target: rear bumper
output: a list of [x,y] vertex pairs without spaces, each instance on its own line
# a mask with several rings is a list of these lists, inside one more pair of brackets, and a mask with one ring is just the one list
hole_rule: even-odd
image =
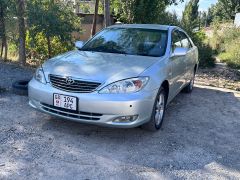
[[[150,120],[151,115],[154,102],[157,92],[157,90],[153,91],[141,91],[136,93],[126,94],[100,94],[96,92],[92,93],[73,93],[60,90],[53,87],[48,83],[45,85],[36,81],[35,79],[32,79],[29,84],[29,103],[32,107],[45,113],[66,119],[80,122],[100,125],[124,128],[129,128],[136,127],[145,123]],[[62,109],[57,109],[51,105],[53,105],[53,93],[65,94],[66,95],[78,97],[79,100],[78,105],[78,113],[67,112]],[[132,122],[114,122],[115,119],[124,116],[137,116],[136,120]]]

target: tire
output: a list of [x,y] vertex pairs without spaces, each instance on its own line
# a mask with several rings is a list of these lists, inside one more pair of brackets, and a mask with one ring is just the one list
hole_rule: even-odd
[[188,93],[192,93],[194,87],[195,77],[195,71],[194,69],[194,73],[192,78],[189,83],[183,90],[183,92]]
[[5,88],[1,88],[0,86],[0,93],[3,93],[7,91]]
[[26,96],[28,95],[28,84],[30,80],[18,80],[20,81],[15,81],[12,85],[12,91],[14,94]]
[[[162,126],[165,114],[166,109],[166,105],[167,101],[166,93],[163,87],[160,88],[155,100],[152,113],[151,118],[149,122],[143,125],[142,124],[142,128],[153,132],[159,130]],[[159,108],[161,109],[158,109]]]

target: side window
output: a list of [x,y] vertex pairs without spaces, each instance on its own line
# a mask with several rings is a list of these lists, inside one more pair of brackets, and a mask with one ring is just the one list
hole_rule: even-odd
[[176,30],[172,32],[172,51],[174,51],[174,49],[178,47],[182,47],[181,41],[181,37],[179,33],[180,32]]
[[187,48],[188,49],[192,48],[191,42],[189,40],[185,33],[181,32],[180,31],[181,37],[181,43],[183,48]]

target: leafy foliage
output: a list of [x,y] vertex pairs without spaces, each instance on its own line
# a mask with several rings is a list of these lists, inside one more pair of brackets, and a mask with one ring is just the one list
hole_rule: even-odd
[[183,28],[187,31],[189,35],[192,35],[193,30],[197,27],[198,27],[198,10],[199,4],[198,6],[199,0],[190,0],[190,1],[185,7],[183,14],[182,20],[182,24]]
[[66,5],[62,3],[51,0],[41,0],[43,1],[36,0],[32,0],[27,2],[27,11],[29,30],[29,35],[31,39],[33,47],[37,45],[38,39],[34,38],[40,35],[45,37],[47,39],[48,53],[47,53],[49,57],[55,55],[52,45],[52,41],[57,38],[58,39],[65,44],[71,43],[72,39],[72,32],[80,30],[80,19],[73,12],[73,10]]
[[225,21],[234,20],[236,12],[240,12],[240,1],[238,0],[218,0],[218,2],[214,5],[213,5],[208,9],[207,20],[207,25],[209,25],[213,22],[216,21],[220,22]]
[[240,50],[239,52],[240,46],[240,29],[236,28],[230,28],[232,29],[227,29],[221,34],[221,38],[219,39],[222,43],[218,46],[218,50],[220,53],[219,57],[222,61],[226,62],[229,66],[236,68],[240,68]]
[[[27,33],[26,40],[26,44],[27,58],[31,60],[32,63],[36,64],[40,64],[45,60],[48,58],[48,54],[47,39],[45,35],[41,32],[37,33],[33,41],[33,39],[30,35],[29,30]],[[54,36],[51,41],[52,50],[52,54],[55,55],[65,52],[71,49],[72,48],[71,44],[70,44],[66,42],[62,42],[60,38],[56,36]]]
[[202,67],[213,67],[215,64],[215,58],[213,58],[213,51],[211,47],[206,41],[207,38],[204,32],[202,31],[200,31],[193,34],[193,41],[194,41],[196,46],[198,47],[199,51],[199,65]]
[[199,15],[198,11],[199,5],[198,6],[199,0],[190,0],[188,4],[185,7],[185,9],[183,13],[182,23],[181,25],[186,32],[190,35],[194,42],[197,47],[198,47],[199,51],[199,56],[200,66],[205,67],[210,67],[214,66],[213,50],[212,49],[208,44],[206,41],[207,38],[204,32],[202,31],[195,31],[195,30],[199,25]]
[[224,20],[229,19],[230,19],[234,20],[235,14],[238,12],[240,12],[240,1],[238,0],[219,0],[217,4],[216,3],[215,12],[215,16],[216,16],[221,20],[226,19]]
[[182,0],[179,1],[175,0],[112,0],[112,8],[115,14],[121,22],[128,23],[149,23],[149,24],[153,23],[157,23],[161,22],[163,17],[164,17],[165,13],[166,6],[173,3],[182,2]]
[[181,22],[178,18],[178,14],[177,16],[176,12],[173,12],[173,13],[165,11],[166,12],[163,12],[160,14],[157,22],[158,24],[167,25],[177,26],[181,26]]

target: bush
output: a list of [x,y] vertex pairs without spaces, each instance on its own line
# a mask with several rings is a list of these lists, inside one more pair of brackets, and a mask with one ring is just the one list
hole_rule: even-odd
[[230,67],[235,68],[240,68],[240,37],[224,42],[224,47],[225,51],[221,53],[220,53],[219,57],[222,61],[227,63]]
[[227,63],[230,67],[236,68],[240,68],[240,29],[234,28],[229,28],[231,29],[226,29],[222,32],[221,43],[217,49],[217,50],[219,53],[219,57],[222,61]]
[[208,45],[207,40],[207,38],[204,32],[202,31],[200,31],[193,34],[193,40],[195,44],[198,48],[199,52],[199,63],[200,67],[213,67],[215,64],[215,58],[213,56],[214,52],[210,45]]
[[[48,51],[47,40],[43,33],[38,33],[33,39],[30,35],[28,31],[26,37],[26,50],[27,58],[33,62],[40,64],[47,59],[48,59]],[[70,50],[73,49],[73,45],[67,42],[62,42],[60,38],[59,37],[55,37],[51,39],[52,55],[53,56],[57,55]]]
[[213,56],[213,51],[211,47],[207,44],[206,45],[204,44],[198,47],[199,49],[199,63],[200,67],[214,67],[215,65],[215,58]]

